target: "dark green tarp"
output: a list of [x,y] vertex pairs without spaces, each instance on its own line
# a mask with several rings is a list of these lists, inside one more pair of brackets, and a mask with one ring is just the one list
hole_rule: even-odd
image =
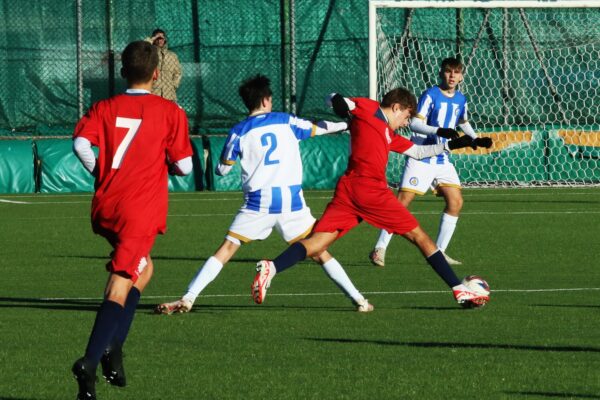
[[18,141],[14,140],[8,140],[6,141],[0,141],[0,193],[31,193],[35,191],[34,168],[34,161],[33,144],[31,140]]

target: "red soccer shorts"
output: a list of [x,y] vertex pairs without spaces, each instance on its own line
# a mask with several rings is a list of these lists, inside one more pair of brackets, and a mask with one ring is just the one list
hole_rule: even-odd
[[386,183],[370,178],[344,175],[339,180],[332,200],[328,205],[321,218],[316,225],[313,232],[339,232],[337,239],[341,237],[363,220],[374,226],[395,234],[401,235],[414,229],[419,225],[416,219],[397,199]]
[[154,243],[156,235],[141,237],[119,237],[114,234],[103,233],[103,235],[109,242],[113,246],[114,250],[111,254],[111,261],[107,263],[106,268],[109,272],[127,276],[135,283],[147,265],[147,258],[150,253]]

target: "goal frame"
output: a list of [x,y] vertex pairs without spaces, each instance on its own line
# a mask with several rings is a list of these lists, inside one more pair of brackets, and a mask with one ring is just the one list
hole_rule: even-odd
[[383,8],[450,8],[454,9],[467,8],[561,8],[600,8],[600,0],[590,0],[574,1],[560,0],[553,2],[537,0],[515,1],[492,1],[470,0],[448,1],[423,1],[369,0],[369,10],[368,14],[369,22],[368,32],[369,46],[369,97],[374,100],[378,100],[379,93],[377,93],[377,60],[376,49],[377,45],[376,22],[377,10]]

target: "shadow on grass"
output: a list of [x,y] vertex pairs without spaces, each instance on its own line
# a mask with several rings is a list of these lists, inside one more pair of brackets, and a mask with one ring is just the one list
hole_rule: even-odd
[[41,399],[37,399],[33,397],[8,397],[0,396],[0,400],[43,400]]
[[475,312],[479,310],[478,308],[466,309],[459,306],[444,306],[440,307],[432,306],[405,306],[403,307],[397,307],[400,309],[418,310],[433,311],[453,311],[460,312],[471,311],[475,311]]
[[535,307],[544,307],[565,308],[586,308],[595,309],[600,308],[600,305],[582,304],[533,304],[530,306]]
[[[173,261],[185,261],[204,262],[209,258],[203,257],[177,257],[167,256],[151,255],[152,260]],[[90,255],[53,255],[49,257],[56,258],[66,258],[79,259],[100,260],[107,261],[111,258],[107,254],[102,256]],[[249,259],[248,258],[233,258],[227,263],[250,263],[254,265],[260,260],[256,258]]]
[[389,340],[376,340],[356,339],[334,338],[304,338],[307,340],[321,342],[361,344],[370,344],[390,346],[398,346],[424,348],[457,348],[480,349],[492,349],[515,350],[554,352],[585,352],[600,353],[600,348],[596,347],[572,346],[545,346],[523,345],[498,344],[492,343],[472,343],[450,342],[405,342]]
[[40,398],[41,399],[36,398],[32,398],[16,397],[10,397],[0,396],[0,400],[43,400]]
[[587,394],[571,393],[549,392],[524,391],[519,392],[513,391],[508,391],[503,393],[510,395],[529,396],[535,396],[553,398],[559,398],[582,399],[600,399],[600,395]]
[[[274,305],[238,304],[234,305],[200,304],[202,305],[197,305],[187,314],[213,314],[230,311],[245,311],[262,312],[294,310],[307,311],[332,312],[338,313],[345,312],[356,314],[356,309],[352,306],[345,307],[323,306],[300,306],[278,305]],[[180,313],[175,313],[170,316],[176,316]]]
[[[54,299],[32,298],[4,297],[0,297],[0,308],[25,308],[32,309],[55,310],[89,311],[96,312],[101,303],[101,299]],[[268,305],[245,304],[231,305],[209,304],[201,304],[194,307],[189,313],[211,313],[240,310],[261,312],[279,310],[283,311],[288,310],[306,310],[332,312],[347,312],[356,313],[354,307],[310,306]],[[157,303],[146,304],[142,303],[137,306],[137,312],[146,312],[153,315]]]
[[[84,299],[80,300],[72,299],[53,299],[4,297],[0,297],[0,308],[23,308],[49,310],[61,310],[84,311],[89,311],[96,312],[101,303],[101,299]],[[142,310],[146,309],[150,310],[154,310],[154,305],[140,304],[138,306],[138,310]]]

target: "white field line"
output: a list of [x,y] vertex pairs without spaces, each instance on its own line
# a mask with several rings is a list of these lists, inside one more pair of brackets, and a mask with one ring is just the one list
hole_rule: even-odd
[[[498,289],[490,291],[493,293],[528,293],[551,292],[595,291],[599,291],[600,288],[558,288],[536,289]],[[426,290],[422,291],[366,291],[361,293],[367,295],[375,294],[376,295],[404,295],[437,294],[448,294],[448,290]],[[270,297],[297,297],[344,295],[340,292],[325,292],[321,293],[269,293]],[[44,297],[35,300],[46,301],[58,301],[81,300],[98,300],[102,297]],[[210,298],[224,298],[251,297],[250,294],[202,294],[201,297]],[[142,296],[143,299],[149,299],[178,298],[178,295],[156,295],[152,296]]]
[[[501,212],[474,211],[470,212],[461,212],[461,215],[525,215],[548,214],[596,214],[600,213],[600,210],[558,210],[554,211],[523,211]],[[208,217],[212,216],[235,215],[237,213],[232,213],[230,214],[169,214],[169,217]],[[440,214],[440,211],[424,211],[420,212],[410,212],[414,215],[436,215]]]
[[33,204],[29,202],[17,201],[5,199],[0,199],[0,203],[4,203],[19,204]]
[[[178,192],[176,193],[170,193],[170,201],[174,202],[191,201],[243,201],[243,196],[241,192],[228,192],[232,197],[222,197],[224,193],[214,192]],[[12,202],[11,199],[30,199],[37,200],[42,198],[49,199],[84,197],[89,199],[89,201],[73,202],[49,201],[34,201],[23,204],[62,204],[89,203],[93,194],[89,193],[87,194],[48,194],[26,195],[12,195],[8,198],[0,199],[0,202]],[[514,189],[514,192],[506,193],[463,193],[463,197],[473,198],[478,197],[504,197],[508,196],[512,197],[525,196],[557,196],[556,191],[550,191],[546,193],[539,193],[538,190],[548,190],[548,188],[529,188],[525,189]],[[333,194],[333,190],[310,190],[305,193],[305,199],[309,200],[313,199],[318,200],[328,200],[332,198]],[[594,190],[579,192],[569,192],[568,189],[563,189],[560,194],[579,196],[599,196],[600,192]],[[311,193],[325,193],[330,194],[327,196],[311,196]],[[179,199],[176,197],[190,197],[196,195],[207,198],[192,198]],[[207,197],[213,195],[221,197]]]
[[[483,211],[461,212],[461,215],[502,215],[506,216],[517,215],[557,215],[594,214],[600,214],[600,210],[558,210],[554,211],[525,211],[503,212],[489,212]],[[234,216],[238,213],[207,213],[205,214],[169,214],[168,218],[203,218],[229,216]],[[91,219],[88,215],[84,216],[36,217],[24,217],[8,218],[6,219],[19,220],[58,220],[81,219]],[[438,211],[425,211],[421,212],[412,212],[413,215],[437,215],[441,213]]]

